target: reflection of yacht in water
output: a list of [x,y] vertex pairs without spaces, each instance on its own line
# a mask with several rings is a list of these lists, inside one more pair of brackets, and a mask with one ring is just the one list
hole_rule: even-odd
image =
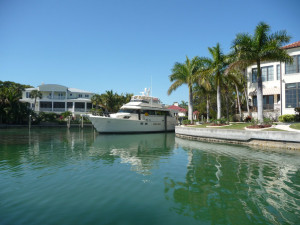
[[132,170],[138,173],[146,175],[151,173],[150,170],[157,165],[161,157],[169,155],[173,149],[174,145],[174,133],[154,133],[152,134],[110,135],[98,135],[94,141],[93,146],[89,152],[90,156],[104,160],[110,162],[120,159],[120,163],[130,164]]
[[133,133],[150,132],[154,132],[175,131],[176,119],[173,112],[162,104],[158,98],[153,97],[149,96],[149,90],[145,89],[145,92],[142,92],[142,95],[136,95],[132,97],[130,102],[122,106],[118,113],[108,115],[108,117],[104,116],[99,116],[89,115],[90,120],[98,132],[103,133]]

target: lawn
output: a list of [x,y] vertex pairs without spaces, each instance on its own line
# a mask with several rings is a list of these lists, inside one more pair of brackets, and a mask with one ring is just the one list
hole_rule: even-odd
[[300,130],[300,123],[295,123],[291,125],[290,124],[290,128],[296,129]]
[[[253,125],[250,123],[233,123],[229,126],[220,126],[210,127],[208,128],[219,129],[233,129],[244,130],[245,127]],[[201,128],[207,128],[205,127],[211,125],[209,124],[203,124],[199,125],[193,126],[190,127]],[[270,128],[268,129],[264,129],[264,131],[285,131],[280,129],[274,128]],[[293,128],[296,129],[300,129],[300,123],[296,125],[298,125],[298,128]],[[295,125],[294,123],[293,125]]]
[[[229,125],[231,126],[222,126],[218,127],[220,126],[211,127],[209,128],[224,129],[243,129],[247,126],[249,126],[252,124],[250,123],[235,123],[233,124]],[[206,126],[210,126],[210,124],[200,124],[202,125],[197,125],[192,127],[199,128],[206,128]]]

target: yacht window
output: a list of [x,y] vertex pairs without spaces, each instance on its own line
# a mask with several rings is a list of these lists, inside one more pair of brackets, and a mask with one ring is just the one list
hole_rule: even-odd
[[137,114],[137,110],[133,109],[121,109],[117,112],[122,113],[133,113]]

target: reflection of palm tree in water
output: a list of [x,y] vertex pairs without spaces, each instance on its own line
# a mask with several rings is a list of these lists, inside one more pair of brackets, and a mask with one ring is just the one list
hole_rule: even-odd
[[[234,158],[225,154],[212,150],[211,144],[208,151],[187,147],[186,149],[189,160],[187,171],[184,182],[168,178],[165,178],[165,195],[167,200],[172,200],[174,204],[172,208],[176,213],[192,217],[198,220],[214,224],[242,224],[265,223],[269,224],[293,223],[297,221],[297,212],[299,212],[299,199],[295,198],[297,191],[295,182],[298,173],[299,178],[299,169],[293,165],[282,165],[275,163],[262,161],[254,157],[248,158],[247,156]],[[215,147],[225,148],[229,146],[220,145]]]

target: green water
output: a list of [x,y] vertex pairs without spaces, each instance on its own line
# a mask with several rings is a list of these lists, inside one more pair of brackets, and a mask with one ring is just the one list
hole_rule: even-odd
[[69,130],[62,129],[32,129],[30,133],[25,129],[16,129],[0,130],[0,224],[16,225],[21,224],[133,224],[273,224],[300,224],[300,152],[256,149],[243,146],[202,143],[175,138],[174,134],[108,135],[99,135],[89,128],[84,130],[73,129]]

